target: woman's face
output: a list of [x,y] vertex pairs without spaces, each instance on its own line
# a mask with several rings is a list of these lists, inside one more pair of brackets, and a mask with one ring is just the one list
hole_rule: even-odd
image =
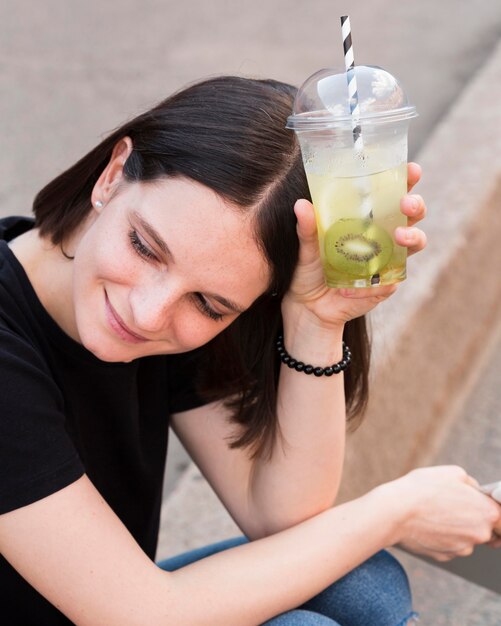
[[99,358],[109,362],[128,361],[148,355],[184,352],[203,345],[224,329],[259,296],[267,289],[270,277],[269,268],[253,237],[250,216],[237,211],[209,188],[185,178],[174,178],[148,183],[126,184],[99,209],[95,210],[74,246],[73,299],[76,332],[81,343]]

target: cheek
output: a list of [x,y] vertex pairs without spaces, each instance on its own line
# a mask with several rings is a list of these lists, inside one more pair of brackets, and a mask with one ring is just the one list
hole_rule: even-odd
[[111,242],[102,241],[102,238],[87,237],[81,241],[73,262],[73,300],[77,322],[80,323],[101,313],[104,309],[104,288],[110,291],[109,286],[116,284],[126,285],[132,280],[136,269],[131,262],[130,257],[126,250],[115,245]]
[[127,284],[133,282],[135,275],[138,274],[139,264],[134,262],[135,260],[131,252],[121,240],[116,241],[111,237],[106,237],[104,230],[100,237],[85,241],[76,260],[83,276],[87,283],[106,282],[106,281],[121,284]]

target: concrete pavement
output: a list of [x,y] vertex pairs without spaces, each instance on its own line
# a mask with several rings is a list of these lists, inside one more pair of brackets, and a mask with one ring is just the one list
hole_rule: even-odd
[[491,0],[456,0],[408,2],[397,0],[372,0],[366,3],[337,0],[274,0],[249,2],[245,0],[187,0],[178,3],[171,0],[106,0],[101,2],[54,0],[3,0],[0,4],[0,86],[0,135],[3,149],[0,153],[1,211],[8,214],[29,211],[33,195],[52,176],[75,160],[120,122],[191,81],[213,74],[230,73],[269,76],[298,84],[320,67],[343,64],[339,16],[348,12],[351,16],[356,62],[384,66],[400,78],[421,115],[413,124],[409,152],[414,155],[470,78],[484,65],[501,31],[501,4]]

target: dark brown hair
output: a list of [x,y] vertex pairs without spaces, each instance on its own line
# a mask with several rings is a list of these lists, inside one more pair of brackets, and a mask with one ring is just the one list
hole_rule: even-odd
[[[298,198],[310,198],[298,144],[293,132],[285,129],[286,119],[292,108],[295,88],[277,81],[248,79],[230,76],[210,79],[193,85],[177,93],[117,129],[79,161],[52,181],[37,194],[33,208],[40,233],[60,245],[80,225],[91,209],[90,197],[94,185],[109,161],[114,145],[125,136],[131,137],[133,149],[124,166],[124,178],[130,182],[157,180],[166,177],[183,176],[204,184],[244,211],[253,210],[256,240],[268,260],[271,270],[271,282],[267,291],[245,312],[206,346],[207,365],[201,374],[200,389],[208,400],[223,400],[233,410],[233,421],[241,427],[231,446],[249,448],[253,456],[270,456],[280,431],[276,414],[276,395],[280,366],[275,347],[275,340],[281,328],[281,299],[289,288],[298,257],[298,243],[293,205]],[[345,339],[353,353],[353,364],[344,374],[348,415],[351,422],[365,409],[368,392],[369,347],[364,317],[348,322],[345,327]]]

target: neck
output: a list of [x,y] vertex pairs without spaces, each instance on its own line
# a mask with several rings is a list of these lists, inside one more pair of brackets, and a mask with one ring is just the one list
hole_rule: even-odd
[[73,262],[65,255],[59,245],[54,245],[45,238],[40,237],[38,229],[32,229],[9,242],[9,246],[24,269],[37,296],[48,313],[61,328],[64,332],[77,341],[79,340],[75,319],[72,295],[73,269]]

